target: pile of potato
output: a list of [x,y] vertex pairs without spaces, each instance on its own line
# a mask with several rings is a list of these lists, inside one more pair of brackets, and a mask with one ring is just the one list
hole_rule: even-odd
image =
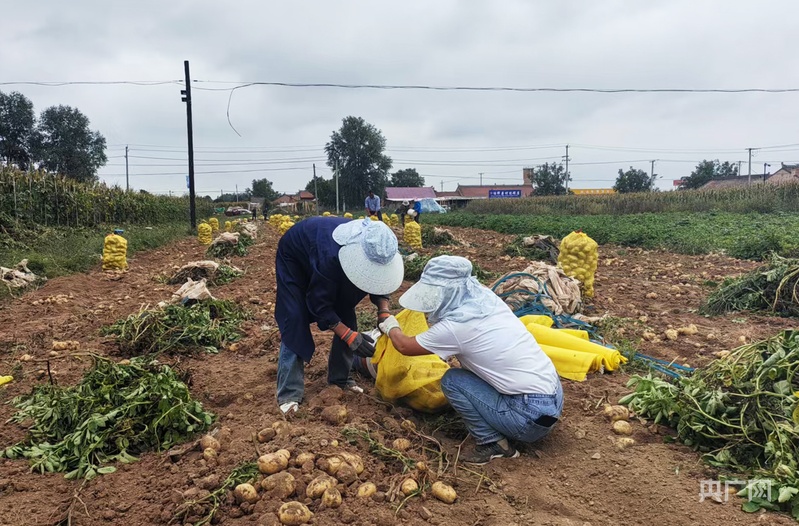
[[581,283],[582,292],[585,297],[594,297],[594,278],[598,261],[598,244],[586,234],[580,231],[576,231],[563,238],[560,244],[560,252],[558,258],[558,262],[568,276],[578,279]]
[[627,407],[619,405],[605,405],[603,413],[610,421],[612,425],[612,431],[617,435],[621,436],[614,441],[614,445],[618,451],[623,451],[636,443],[634,439],[629,436],[633,432],[631,424],[629,423],[630,413]]

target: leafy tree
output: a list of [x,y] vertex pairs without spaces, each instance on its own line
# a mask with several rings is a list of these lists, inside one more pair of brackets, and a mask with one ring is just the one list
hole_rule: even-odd
[[561,195],[566,193],[566,182],[571,180],[571,176],[567,174],[563,165],[552,163],[546,163],[537,167],[534,171],[532,179],[535,196],[550,195]]
[[695,189],[700,188],[712,180],[737,176],[738,174],[738,169],[736,165],[728,162],[720,163],[719,160],[702,160],[696,167],[688,178],[683,179],[680,189]]
[[252,181],[251,195],[255,197],[264,197],[266,202],[270,202],[278,198],[281,194],[273,189],[272,182],[265,178],[261,179],[255,180]]
[[320,207],[322,207],[334,210],[336,206],[335,197],[335,180],[331,179],[329,180],[325,179],[318,175],[315,179],[312,178],[310,182],[306,185],[305,190],[315,195],[318,200]]
[[643,192],[647,192],[655,190],[655,185],[656,175],[650,176],[645,170],[630,168],[626,171],[619,169],[617,178],[613,188],[616,191],[620,193]]
[[367,192],[371,189],[378,195],[382,195],[388,180],[387,174],[392,165],[392,159],[384,154],[386,141],[379,129],[359,117],[349,116],[343,119],[341,129],[332,133],[330,142],[324,147],[328,158],[327,165],[334,170],[338,167],[340,176],[339,187],[341,203],[352,209],[361,209]]
[[425,183],[424,177],[418,174],[417,170],[413,168],[399,170],[391,175],[390,186],[395,187],[423,187]]
[[34,132],[35,118],[33,104],[29,99],[19,92],[12,92],[8,94],[0,92],[0,160],[4,160],[8,164],[14,164],[22,170],[26,170],[31,162],[31,138]]
[[252,196],[250,189],[249,188],[239,193],[224,193],[212,201],[220,203],[225,203],[244,202],[249,201]]
[[33,140],[34,158],[47,170],[59,173],[82,182],[92,182],[97,180],[96,170],[108,161],[105,152],[106,140],[100,133],[89,128],[89,119],[77,109],[68,106],[60,105],[45,109],[40,116]]

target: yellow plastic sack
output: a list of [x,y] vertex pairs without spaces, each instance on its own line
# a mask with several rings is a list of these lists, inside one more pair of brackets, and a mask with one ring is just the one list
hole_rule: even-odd
[[121,236],[112,233],[106,236],[104,242],[102,262],[102,267],[104,271],[115,270],[126,270],[128,266],[126,258],[127,246],[127,240]]
[[3,384],[9,383],[14,380],[13,376],[7,375],[5,376],[0,376],[0,386],[5,385]]
[[561,240],[558,262],[568,276],[576,278],[581,282],[584,297],[593,297],[594,291],[594,280],[598,259],[598,246],[596,242],[584,233],[576,230]]
[[[396,350],[387,336],[383,335],[377,341],[375,346],[376,350],[371,363],[378,365],[375,385],[382,398],[390,402],[401,401],[416,410],[428,413],[434,413],[446,408],[449,404],[440,387],[440,381],[449,366],[435,355],[429,355],[410,357],[403,355]],[[426,331],[428,327],[424,314],[403,309],[396,317],[404,334],[414,336]]]
[[210,245],[212,241],[212,227],[208,223],[202,222],[198,227],[198,241],[203,245]]
[[404,232],[404,243],[417,250],[422,249],[421,228],[419,224],[414,221],[405,225]]
[[212,228],[212,232],[217,232],[219,229],[219,222],[217,218],[213,217],[208,220],[208,222]]

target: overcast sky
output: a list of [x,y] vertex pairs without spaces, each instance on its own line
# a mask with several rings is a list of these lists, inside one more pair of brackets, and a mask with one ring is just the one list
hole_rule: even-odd
[[[229,88],[241,82],[261,82],[581,88],[799,88],[796,21],[799,17],[799,3],[794,0],[545,1],[521,0],[290,1],[137,1],[39,0],[4,3],[0,36],[0,82],[57,81],[182,80],[184,59],[190,60],[193,80],[232,82],[193,85],[194,129],[198,194],[211,195],[248,187],[253,178],[268,177],[281,192],[294,192],[310,181],[312,163],[329,178],[322,148],[347,115],[360,116],[383,132],[396,169],[414,167],[437,189],[454,190],[457,184],[476,184],[482,171],[484,184],[521,183],[522,167],[560,160],[570,143],[572,188],[611,188],[619,167],[650,169],[653,158],[660,188],[667,189],[703,158],[744,162],[742,173],[747,173],[747,148],[790,146],[755,152],[751,172],[762,175],[764,164],[799,161],[799,94],[624,94],[427,91],[255,86],[234,91],[229,116],[240,136],[228,125],[226,112],[230,91],[202,91],[196,88]],[[110,184],[125,185],[124,146],[130,145],[130,186],[157,192],[185,192],[186,124],[179,86],[84,85],[57,87],[0,84],[0,90],[24,92],[39,111],[56,103],[78,107],[107,139],[109,162],[99,173]]]

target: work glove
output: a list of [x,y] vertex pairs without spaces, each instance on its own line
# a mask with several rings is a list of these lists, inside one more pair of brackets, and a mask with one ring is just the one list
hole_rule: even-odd
[[348,328],[347,331],[342,335],[341,339],[348,345],[350,349],[355,355],[366,358],[369,358],[373,356],[375,351],[374,340],[368,335],[359,333]]
[[391,330],[395,328],[400,328],[398,320],[393,315],[387,317],[383,322],[379,324],[379,328],[384,334],[388,335]]

